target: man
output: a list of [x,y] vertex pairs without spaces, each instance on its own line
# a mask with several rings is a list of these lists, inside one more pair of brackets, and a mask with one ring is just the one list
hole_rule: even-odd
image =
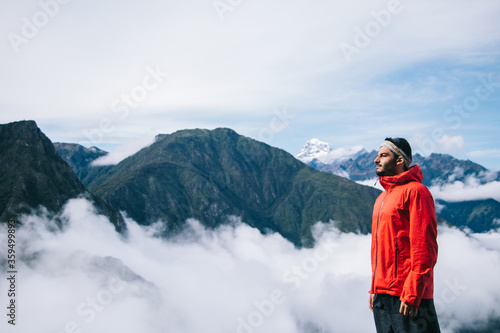
[[422,171],[418,165],[410,166],[412,159],[411,147],[404,138],[387,138],[382,144],[375,160],[377,176],[385,190],[377,199],[374,206],[372,221],[372,245],[371,249],[372,277],[369,301],[369,308],[373,311],[377,332],[440,332],[439,326],[433,300],[433,268],[437,260],[437,231],[434,201],[430,192],[422,183]]

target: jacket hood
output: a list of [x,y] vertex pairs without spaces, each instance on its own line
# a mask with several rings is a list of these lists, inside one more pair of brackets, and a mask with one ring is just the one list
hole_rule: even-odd
[[418,165],[414,165],[408,170],[400,174],[393,176],[379,176],[379,180],[384,189],[387,190],[392,189],[393,187],[405,184],[409,182],[415,181],[422,184],[423,177],[422,170]]

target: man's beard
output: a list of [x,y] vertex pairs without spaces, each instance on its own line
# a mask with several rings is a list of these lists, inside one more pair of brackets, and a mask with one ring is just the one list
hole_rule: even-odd
[[393,176],[397,174],[396,169],[397,169],[397,165],[396,158],[395,158],[392,160],[381,169],[376,171],[377,176]]
[[378,171],[376,172],[377,176],[381,177],[390,176],[394,176],[395,174],[385,171]]

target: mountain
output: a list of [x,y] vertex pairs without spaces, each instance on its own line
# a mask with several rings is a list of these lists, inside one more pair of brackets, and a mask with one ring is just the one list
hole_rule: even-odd
[[[368,152],[363,149],[342,148],[332,149],[328,143],[313,139],[308,141],[296,157],[317,170],[338,175],[357,182],[371,180],[375,183],[376,175],[374,165],[374,160],[378,154],[375,150]],[[423,184],[429,187],[450,184],[458,181],[464,183],[471,179],[479,184],[486,184],[493,181],[500,181],[500,173],[490,171],[482,166],[469,160],[460,160],[446,154],[438,154],[434,153],[425,157],[418,154],[413,155],[413,164],[417,164],[421,167],[423,174]],[[443,200],[436,200],[436,206],[441,217],[459,227],[466,228],[475,232],[482,232],[497,228],[496,220],[500,218],[500,202],[493,199],[487,200],[476,200],[456,202],[447,202]],[[335,156],[331,151],[348,152],[343,155],[339,154]]]
[[96,147],[87,148],[81,145],[72,143],[64,143],[56,142],[54,145],[56,151],[70,166],[76,175],[85,186],[88,186],[101,172],[105,172],[112,167],[110,166],[92,166],[93,161],[108,154],[109,153]]
[[[322,142],[316,139],[312,139],[307,142],[296,156],[299,160],[320,171],[336,174],[355,181],[360,181],[376,179],[374,164],[373,162],[377,155],[377,151],[368,152],[360,147],[352,147],[332,149],[328,143]],[[460,160],[446,154],[441,154],[433,153],[428,156],[424,157],[419,154],[413,155],[413,164],[418,164],[422,169],[424,179],[423,182],[425,186],[447,183],[451,181],[465,181],[467,177],[471,176],[475,177],[484,183],[494,180],[500,180],[500,173],[495,172],[491,172],[482,166],[469,160]]]
[[230,216],[239,216],[245,222],[264,232],[271,231],[278,232],[298,246],[312,244],[311,226],[316,222],[334,220],[342,231],[370,233],[373,202],[380,192],[375,189],[357,184],[344,178],[314,170],[284,151],[240,135],[230,129],[220,128],[213,130],[196,129],[179,131],[168,135],[158,135],[154,143],[124,160],[115,166],[103,171],[88,184],[89,189],[112,206],[125,212],[140,224],[150,224],[160,220],[165,223],[167,233],[174,233],[182,229],[186,219],[195,218],[207,227],[215,227],[223,223],[230,223]]
[[350,157],[345,159],[337,160],[336,159],[332,160],[328,163],[324,163],[314,158],[308,165],[320,171],[326,172],[338,175],[354,181],[359,181],[375,179],[377,177],[375,173],[374,162],[373,162],[377,155],[377,151],[368,152],[362,151],[354,157]]
[[123,230],[122,216],[104,202],[90,193],[75,175],[70,167],[57,153],[53,144],[40,130],[34,121],[20,121],[7,124],[0,125],[0,166],[2,170],[0,177],[0,218],[2,222],[10,218],[14,218],[23,213],[29,213],[41,206],[45,207],[49,212],[54,214],[60,211],[63,206],[69,199],[79,197],[87,197],[93,202],[99,213],[106,215],[114,223],[117,230]]
[[357,157],[360,154],[366,152],[363,147],[359,146],[352,147],[348,147],[333,149],[328,143],[321,141],[316,138],[307,141],[301,150],[296,156],[296,158],[307,164],[315,161],[320,163],[325,164],[337,163],[348,159]]
[[420,155],[415,155],[413,159],[413,163],[419,164],[424,172],[424,177],[427,177],[426,185],[436,185],[458,181],[465,182],[468,177],[475,177],[482,185],[491,181],[500,180],[500,174],[497,172],[492,172],[480,165],[469,160],[460,160],[446,154],[437,154],[433,153],[427,157],[423,157]]
[[438,207],[439,215],[448,221],[453,221],[453,224],[461,228],[464,228],[476,233],[485,232],[496,229],[500,226],[500,202],[493,199],[488,199],[484,200],[480,200],[457,202],[446,202],[442,200],[436,200],[436,207]]

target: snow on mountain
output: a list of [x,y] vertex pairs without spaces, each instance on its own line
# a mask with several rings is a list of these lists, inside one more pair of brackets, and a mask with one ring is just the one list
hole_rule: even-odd
[[296,156],[296,158],[307,164],[315,160],[316,160],[324,164],[332,164],[340,162],[357,156],[361,153],[366,152],[362,146],[345,147],[339,148],[334,149],[327,143],[320,140],[316,138],[311,138],[313,139],[308,140],[301,150]]

